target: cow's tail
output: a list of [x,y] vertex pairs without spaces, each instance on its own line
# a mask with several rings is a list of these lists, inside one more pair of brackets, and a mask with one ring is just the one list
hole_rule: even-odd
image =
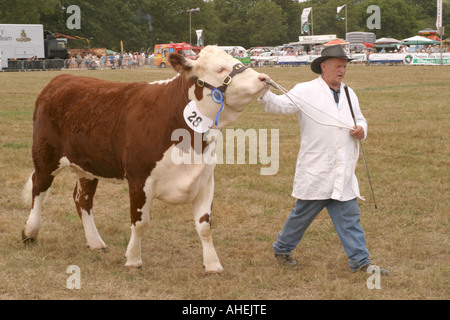
[[29,178],[25,184],[22,191],[22,199],[25,205],[26,205],[29,207],[33,206],[32,205],[32,191],[33,185],[32,178],[33,174],[31,174]]

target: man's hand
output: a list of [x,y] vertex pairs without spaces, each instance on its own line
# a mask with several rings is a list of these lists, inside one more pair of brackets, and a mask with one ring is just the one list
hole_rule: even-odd
[[362,126],[354,126],[353,129],[355,130],[350,131],[350,134],[356,138],[357,140],[361,140],[363,139],[365,134]]

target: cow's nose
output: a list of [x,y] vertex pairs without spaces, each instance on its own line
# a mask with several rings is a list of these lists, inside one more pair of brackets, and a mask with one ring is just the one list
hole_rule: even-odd
[[260,74],[259,73],[258,78],[261,82],[266,82],[266,84],[269,80],[270,82],[270,77],[268,75],[264,74]]

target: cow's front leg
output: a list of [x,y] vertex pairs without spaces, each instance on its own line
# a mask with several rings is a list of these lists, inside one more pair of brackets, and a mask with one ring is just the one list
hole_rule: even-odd
[[149,224],[149,213],[152,196],[151,186],[149,181],[129,181],[130,205],[131,227],[131,237],[127,248],[126,255],[127,260],[125,266],[139,268],[142,266],[141,247],[142,238],[145,231]]
[[211,228],[211,211],[214,189],[214,179],[212,175],[206,185],[199,192],[193,203],[193,212],[196,229],[201,241],[203,250],[203,263],[206,273],[221,273],[223,269],[215,250],[212,239]]

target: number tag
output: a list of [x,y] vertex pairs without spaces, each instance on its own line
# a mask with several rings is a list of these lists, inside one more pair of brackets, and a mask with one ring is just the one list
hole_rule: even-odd
[[192,130],[199,133],[204,133],[208,131],[213,124],[213,120],[202,114],[198,108],[196,103],[193,99],[191,102],[187,104],[184,110],[183,114],[185,121]]

